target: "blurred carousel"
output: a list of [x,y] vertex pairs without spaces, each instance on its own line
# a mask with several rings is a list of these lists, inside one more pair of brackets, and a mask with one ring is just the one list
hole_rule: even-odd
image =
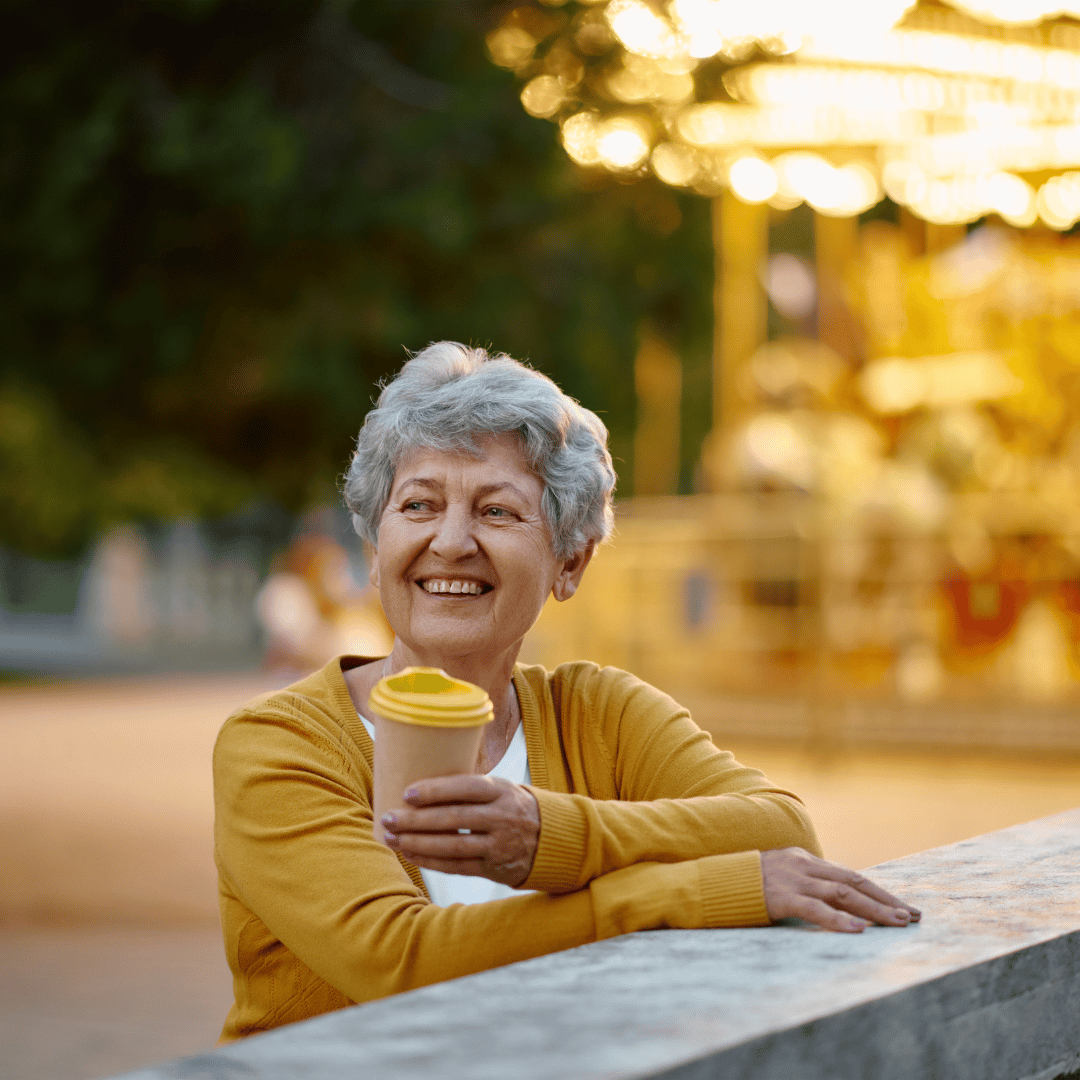
[[[601,0],[595,3],[521,3],[487,37],[493,61],[520,74],[526,111],[558,123],[566,153],[581,167],[691,190],[712,200],[716,261],[712,431],[701,450],[699,495],[676,498],[680,358],[648,327],[635,365],[640,404],[634,498],[622,506],[616,543],[600,554],[576,603],[549,607],[528,644],[534,657],[548,664],[583,655],[635,669],[740,733],[811,739],[1080,748],[1080,264],[1080,6],[1032,0],[978,0],[950,5],[900,0],[761,0]],[[812,215],[813,251],[782,251],[783,223],[794,215]]]

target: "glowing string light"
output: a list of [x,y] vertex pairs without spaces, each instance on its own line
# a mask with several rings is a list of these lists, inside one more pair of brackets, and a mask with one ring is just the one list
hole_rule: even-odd
[[[487,40],[494,60],[529,77],[520,97],[527,112],[560,121],[562,142],[571,158],[581,165],[627,174],[648,168],[663,182],[714,196],[725,185],[746,201],[789,207],[805,201],[820,213],[847,216],[860,213],[885,194],[927,221],[958,224],[992,213],[1019,227],[1041,220],[1054,229],[1070,228],[1080,217],[1080,33],[1059,23],[1035,36],[976,34],[965,31],[965,18],[1005,26],[1035,26],[1042,18],[1080,14],[1080,4],[1063,5],[1047,0],[959,0],[951,5],[967,14],[931,20],[914,15],[906,27],[900,20],[916,6],[908,0],[756,0],[581,0],[593,9],[573,23],[565,40],[545,49],[543,23],[525,20],[515,10]],[[732,100],[694,103],[696,66],[713,55],[735,64],[723,77]],[[589,55],[604,56],[614,43],[617,51],[584,79]]]

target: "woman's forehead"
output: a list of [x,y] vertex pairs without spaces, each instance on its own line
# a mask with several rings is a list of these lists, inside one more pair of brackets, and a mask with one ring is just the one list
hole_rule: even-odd
[[506,481],[530,494],[542,494],[543,485],[522,454],[519,440],[514,435],[496,435],[477,438],[474,452],[423,447],[415,448],[404,455],[397,466],[393,485],[394,490],[411,482],[427,486],[465,483],[473,487]]

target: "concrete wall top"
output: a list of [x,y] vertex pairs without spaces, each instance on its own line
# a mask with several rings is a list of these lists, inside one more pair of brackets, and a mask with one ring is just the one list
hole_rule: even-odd
[[875,1080],[1051,1080],[1080,1067],[1080,809],[877,866],[870,876],[923,909],[923,922],[904,929],[874,928],[853,936],[823,932],[796,922],[761,929],[648,932],[617,938],[438,985],[270,1032],[217,1051],[128,1075],[134,1080],[373,1078],[380,1080],[628,1080],[642,1077],[813,1080],[871,1077]]

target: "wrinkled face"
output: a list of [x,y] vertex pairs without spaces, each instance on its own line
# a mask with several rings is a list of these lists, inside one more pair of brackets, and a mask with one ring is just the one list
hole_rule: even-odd
[[588,556],[558,561],[552,550],[550,530],[541,512],[542,482],[526,465],[513,436],[499,436],[484,440],[480,458],[431,450],[417,450],[400,461],[378,529],[378,543],[371,569],[371,581],[378,589],[387,618],[396,635],[422,663],[436,667],[452,657],[470,657],[494,661],[517,649],[551,593],[561,600],[573,594]]

